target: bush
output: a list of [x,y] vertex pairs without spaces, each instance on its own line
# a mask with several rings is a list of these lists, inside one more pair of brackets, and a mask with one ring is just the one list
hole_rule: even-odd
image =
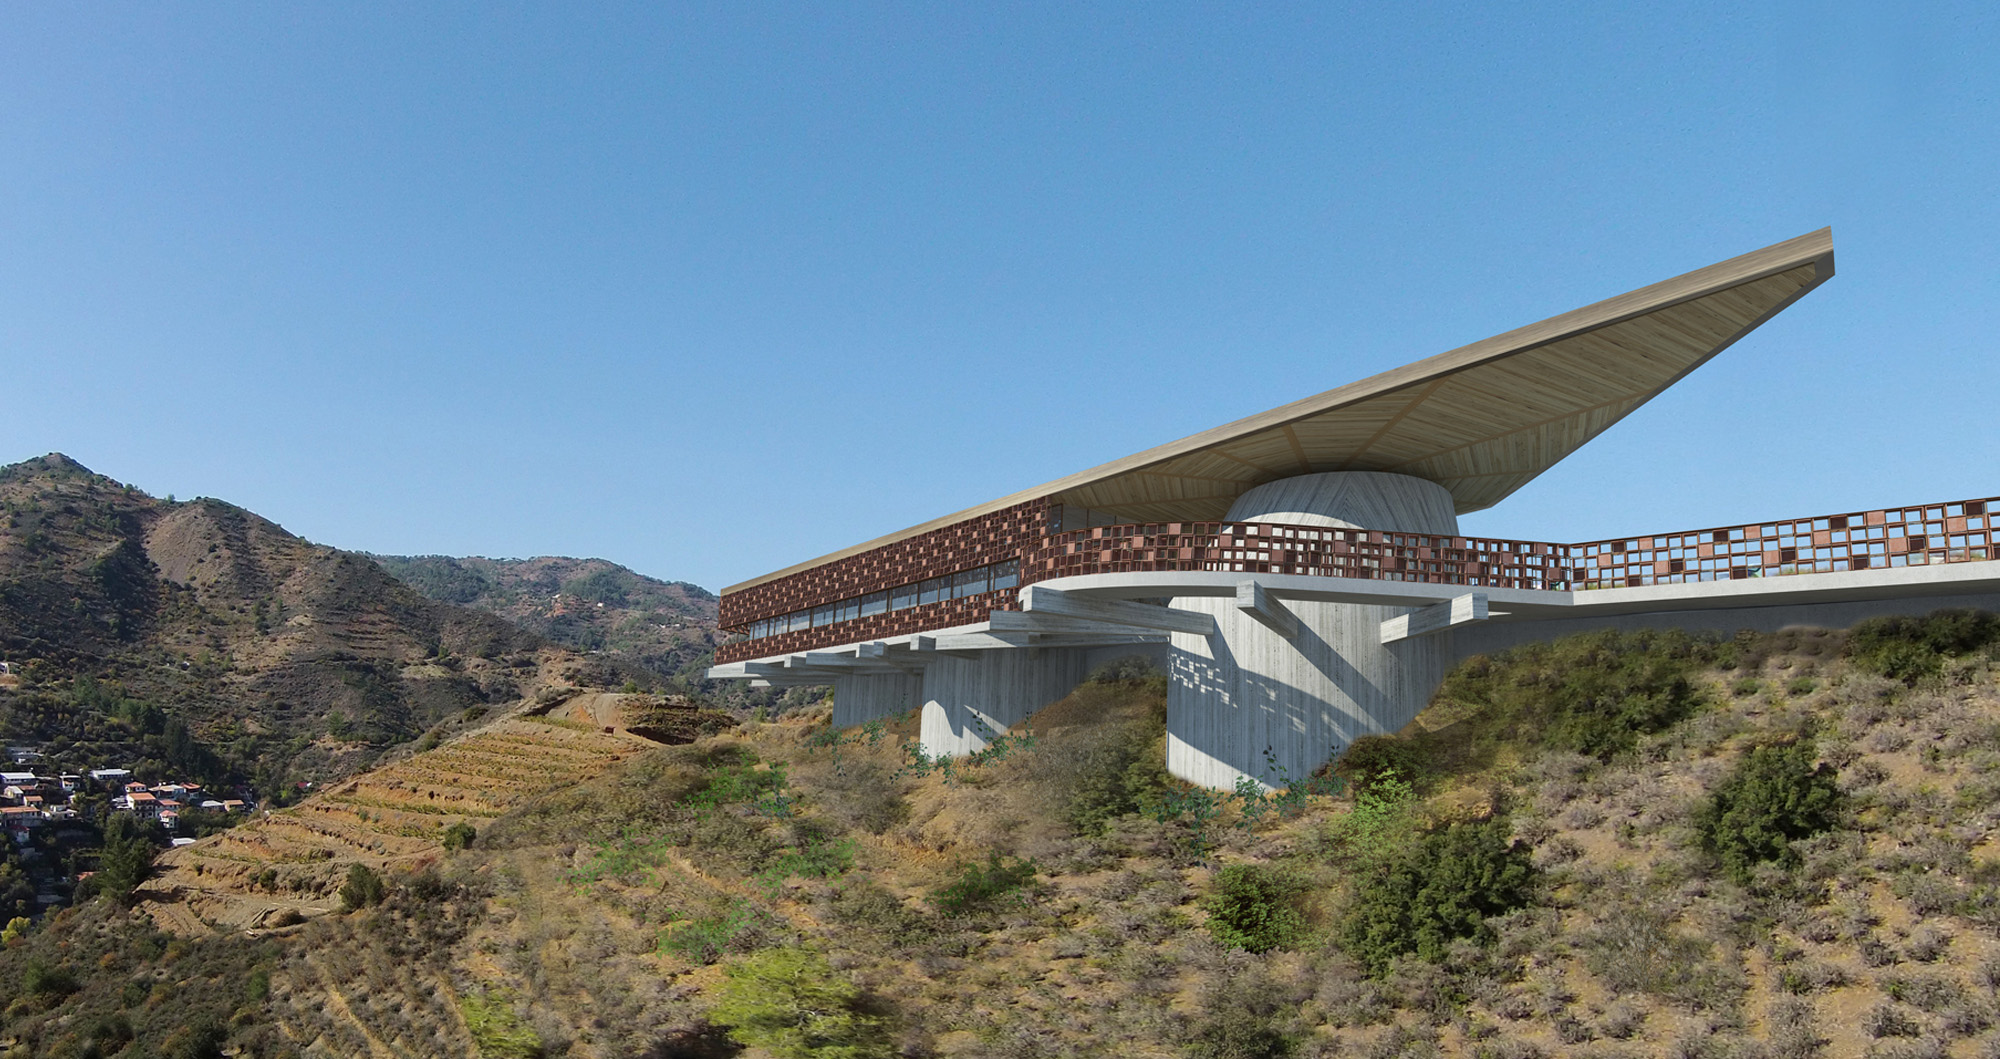
[[1694,670],[1717,657],[1718,643],[1677,632],[1607,630],[1563,638],[1547,644],[1527,644],[1495,656],[1470,659],[1447,676],[1437,698],[1472,712],[1466,720],[1434,734],[1425,741],[1458,745],[1461,753],[1488,757],[1501,745],[1539,745],[1578,752],[1604,759],[1632,750],[1641,735],[1659,732],[1692,715],[1704,702],[1690,678]]
[[1702,848],[1717,858],[1733,879],[1747,884],[1757,864],[1776,863],[1789,869],[1797,866],[1800,860],[1790,843],[1832,828],[1842,801],[1832,766],[1815,763],[1811,744],[1803,742],[1752,748],[1696,815],[1695,826]]
[[943,914],[957,916],[987,910],[1003,904],[1025,904],[1025,897],[1018,892],[1033,879],[1039,868],[1035,861],[1002,856],[997,852],[990,852],[985,866],[974,863],[961,866],[955,878],[937,891],[931,900]]
[[79,991],[81,986],[75,975],[67,969],[59,966],[53,967],[38,960],[28,964],[21,979],[24,993],[33,996],[52,998],[66,997]]
[[660,951],[674,954],[696,965],[713,963],[728,953],[752,951],[769,934],[774,918],[746,899],[739,899],[724,914],[696,917],[676,922],[660,933],[658,945]]
[[1347,814],[1335,821],[1331,835],[1339,845],[1358,859],[1363,872],[1371,866],[1399,856],[1417,836],[1420,804],[1410,783],[1401,778],[1393,768],[1386,768],[1374,775],[1367,787],[1358,791],[1353,806]]
[[1071,748],[1078,760],[1072,762],[1071,786],[1063,814],[1077,834],[1101,834],[1112,820],[1139,811],[1152,800],[1156,800],[1173,783],[1164,766],[1164,720],[1122,727],[1119,731],[1107,732],[1086,746]]
[[1426,775],[1427,762],[1423,748],[1413,741],[1386,735],[1368,735],[1355,739],[1340,756],[1333,767],[1333,772],[1348,783],[1357,796],[1370,792],[1375,783],[1384,776],[1394,776],[1414,786],[1420,786]]
[[539,1035],[515,1011],[510,1000],[503,992],[482,992],[461,997],[457,1005],[482,1059],[538,1059],[545,1054],[545,1046]]
[[764,1049],[783,1059],[852,1059],[888,1053],[880,1019],[857,1011],[860,989],[834,972],[823,956],[806,949],[769,949],[728,964],[714,1007],[708,1012],[709,1021],[727,1028],[732,1039],[746,1046]]
[[[1618,903],[1584,939],[1585,965],[1616,993],[1643,992],[1681,1003],[1691,1008],[1717,1010],[1727,1007],[1740,992],[1742,982],[1730,969],[1714,960],[1714,943],[1693,933],[1675,929],[1668,916],[1655,908],[1630,900]],[[1790,989],[1792,979],[1785,977],[1782,983]]]
[[1247,1007],[1233,1005],[1220,1008],[1200,1021],[1189,1042],[1187,1051],[1191,1059],[1287,1059],[1297,1051],[1293,1040],[1280,1030],[1269,1016],[1259,1014]]
[[1380,977],[1397,957],[1411,954],[1431,964],[1442,961],[1451,942],[1462,939],[1489,945],[1495,937],[1486,919],[1529,904],[1536,876],[1526,843],[1510,841],[1504,820],[1497,818],[1484,822],[1455,824],[1425,836],[1402,855],[1361,880],[1353,902],[1340,927],[1341,944],[1374,975]]
[[471,847],[476,838],[476,829],[468,822],[462,821],[445,829],[442,836],[442,843],[445,849],[451,851],[460,851]]
[[357,863],[350,867],[346,880],[339,892],[343,911],[351,912],[361,908],[381,903],[386,893],[386,887],[380,875],[366,865]]
[[1940,673],[1946,658],[1972,653],[2000,641],[2000,617],[1981,611],[1946,608],[1922,617],[1892,616],[1870,619],[1854,626],[1847,639],[1846,654],[1858,667],[1913,686],[1922,678]]
[[1306,932],[1305,919],[1293,904],[1307,889],[1304,881],[1291,872],[1267,866],[1248,864],[1230,864],[1216,874],[1211,891],[1203,901],[1203,907],[1209,914],[1209,932],[1222,944],[1258,953],[1295,945]]
[[228,1035],[223,1026],[211,1015],[173,1030],[161,1044],[158,1054],[164,1059],[222,1059]]

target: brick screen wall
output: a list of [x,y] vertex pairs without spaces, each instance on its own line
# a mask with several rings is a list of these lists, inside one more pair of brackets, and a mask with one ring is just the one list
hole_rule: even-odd
[[1019,610],[1017,589],[1007,589],[874,615],[827,626],[804,629],[717,647],[717,663],[740,661],[975,623],[985,621],[993,610]]
[[[737,629],[756,621],[1016,558],[1049,533],[1053,504],[1043,499],[1019,504],[721,597],[718,622],[723,629]],[[982,621],[992,609],[1018,609],[1013,590],[979,594],[862,618],[825,628],[802,630],[766,637],[751,644],[728,644],[718,648],[717,662],[736,661],[783,652]]]

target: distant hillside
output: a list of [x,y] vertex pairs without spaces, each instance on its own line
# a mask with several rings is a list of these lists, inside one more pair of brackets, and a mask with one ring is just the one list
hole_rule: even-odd
[[162,501],[54,454],[0,468],[0,656],[23,674],[15,687],[0,689],[0,737],[12,744],[40,744],[70,766],[133,758],[207,776],[259,774],[265,788],[293,779],[326,779],[364,768],[385,750],[475,706],[512,701],[551,684],[618,684],[642,674],[549,645],[543,638],[486,612],[426,598],[363,557],[303,540],[262,517],[220,500]]
[[606,560],[557,557],[506,559],[370,555],[377,564],[430,599],[477,608],[499,616],[550,641],[582,651],[610,653],[665,676],[673,676],[712,651],[717,640],[717,596],[691,583],[658,581]]

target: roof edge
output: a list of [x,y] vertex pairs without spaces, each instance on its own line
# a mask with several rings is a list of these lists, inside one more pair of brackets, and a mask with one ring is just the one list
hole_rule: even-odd
[[1814,282],[1799,292],[1800,297],[1834,274],[1834,251],[1830,226],[1823,228],[1594,303],[1125,457],[723,588],[718,596],[745,590],[1005,508],[1148,467],[1247,434],[1278,427],[1349,404],[1427,382],[1439,376],[1528,351],[1564,339],[1809,264],[1816,265]]

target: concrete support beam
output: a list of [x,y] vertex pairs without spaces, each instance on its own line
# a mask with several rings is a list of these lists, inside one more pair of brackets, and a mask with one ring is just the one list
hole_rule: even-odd
[[1421,636],[1476,621],[1484,621],[1489,617],[1488,596],[1483,593],[1470,593],[1445,602],[1422,608],[1382,622],[1379,641],[1386,645],[1417,636]]
[[[909,644],[911,650],[921,655],[951,657],[963,659],[971,659],[979,657],[976,652],[956,649],[940,644],[940,637],[929,635],[918,635],[912,637]],[[943,639],[950,639],[949,634]]]
[[989,632],[998,633],[1027,632],[1083,636],[1100,635],[1110,637],[1125,637],[1135,632],[1132,625],[1039,612],[997,610],[990,613],[988,623]]
[[1021,590],[1020,595],[1024,611],[1141,628],[1200,635],[1211,635],[1217,630],[1214,616],[1194,611],[1125,601],[1082,598],[1043,586],[1031,585]]
[[1236,608],[1245,615],[1261,623],[1287,641],[1296,641],[1301,628],[1297,616],[1255,580],[1241,582],[1237,585]]

